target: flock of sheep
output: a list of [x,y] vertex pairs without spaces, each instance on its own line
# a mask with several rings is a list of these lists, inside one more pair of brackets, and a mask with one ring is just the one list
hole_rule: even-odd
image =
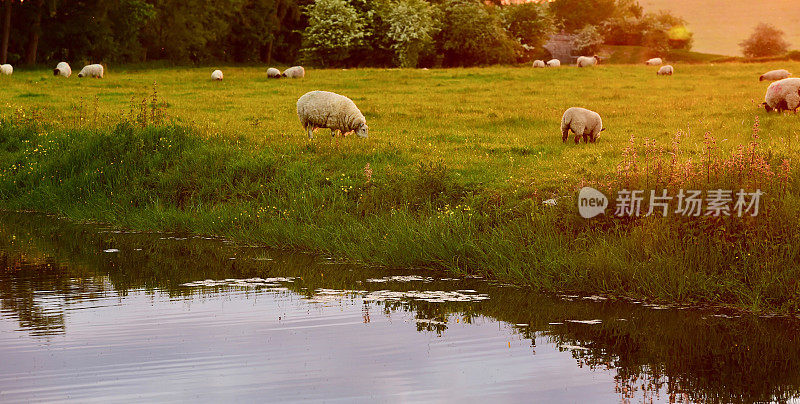
[[[297,113],[303,127],[312,140],[314,130],[321,128],[329,128],[334,137],[338,132],[345,134],[353,132],[364,139],[369,135],[365,117],[351,99],[335,93],[324,91],[311,91],[300,97],[297,102]],[[800,106],[800,78],[791,78],[791,73],[785,69],[768,71],[759,77],[759,81],[773,81],[768,88],[762,105],[768,113],[774,110],[778,112],[792,110],[795,114]],[[599,135],[604,129],[599,113],[584,108],[572,107],[564,112],[561,122],[562,141],[566,143],[570,131],[574,133],[576,145],[582,137],[585,143],[596,141]],[[305,70],[301,65],[287,68],[282,74],[277,68],[269,68],[266,75],[271,78],[304,78]],[[104,78],[104,67],[99,64],[91,64],[86,66],[79,72],[78,77]],[[577,59],[577,67],[587,67],[597,65],[601,59],[597,56],[582,56]],[[55,76],[68,77],[73,73],[68,63],[60,62],[53,71]],[[533,62],[533,68],[558,67],[562,64],[557,58],[546,62],[539,60]],[[672,75],[675,69],[670,65],[664,65],[657,70],[657,75]],[[0,68],[0,75],[13,75],[13,66],[4,63]],[[664,61],[660,58],[652,58],[645,62],[648,66],[660,66]],[[222,70],[213,70],[211,77],[214,81],[224,80]]]

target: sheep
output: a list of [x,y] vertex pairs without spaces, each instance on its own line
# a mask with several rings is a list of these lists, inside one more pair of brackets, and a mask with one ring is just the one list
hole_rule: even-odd
[[5,75],[10,75],[13,73],[13,69],[12,65],[8,64],[3,64],[1,65],[0,66],[0,74]]
[[670,65],[664,65],[657,71],[657,75],[672,75],[674,71],[674,68]]
[[584,108],[576,107],[571,107],[564,112],[561,123],[562,141],[566,142],[571,129],[575,135],[574,142],[578,144],[582,135],[585,143],[590,142],[594,143],[601,132],[606,129],[602,124],[601,118],[599,114],[593,111]]
[[577,66],[580,67],[586,67],[593,66],[600,62],[600,58],[595,55],[590,57],[586,56],[581,56],[577,58]]
[[552,59],[545,63],[549,67],[560,67],[561,64],[559,59]]
[[646,65],[655,66],[663,64],[663,60],[660,58],[651,58],[645,62]]
[[784,69],[774,70],[767,72],[763,74],[759,77],[759,81],[769,80],[774,81],[784,79],[789,77],[793,74]]
[[80,78],[84,77],[103,78],[104,76],[104,69],[102,65],[98,64],[93,64],[85,66],[79,73],[78,76]]
[[544,68],[545,66],[545,62],[541,60],[535,60],[533,63],[533,68]]
[[60,64],[59,62],[54,70],[53,69],[54,76],[57,76],[70,77],[70,76],[72,72],[71,68],[67,62],[60,62]]
[[368,127],[364,116],[351,99],[335,93],[324,91],[311,91],[300,97],[297,102],[297,113],[303,128],[307,130],[309,139],[313,139],[313,131],[318,128],[331,128],[331,135],[335,137],[337,130],[343,134],[353,131],[360,137],[364,138],[368,137]]
[[223,72],[220,70],[214,70],[211,75],[211,79],[215,81],[219,81],[223,80]]
[[771,83],[766,92],[765,97],[765,102],[760,104],[768,112],[775,110],[780,113],[785,110],[790,110],[796,113],[800,103],[800,78],[787,78]]
[[282,77],[281,74],[280,70],[279,70],[275,68],[269,68],[267,71],[267,76],[270,78],[280,78]]
[[297,78],[303,78],[305,74],[305,69],[301,66],[295,66],[287,69],[282,73],[282,77]]

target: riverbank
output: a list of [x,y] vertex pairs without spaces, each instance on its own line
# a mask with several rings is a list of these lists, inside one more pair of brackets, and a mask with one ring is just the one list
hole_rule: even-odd
[[[5,209],[52,212],[77,220],[94,220],[128,228],[191,232],[322,254],[353,261],[398,267],[426,267],[479,275],[548,292],[607,295],[665,303],[726,305],[749,311],[789,313],[799,311],[800,248],[797,151],[786,139],[798,138],[795,116],[770,115],[740,108],[697,124],[710,130],[701,135],[689,130],[666,134],[656,126],[658,109],[669,105],[681,116],[663,115],[667,125],[701,111],[677,106],[678,89],[659,106],[638,105],[635,112],[619,110],[625,100],[605,100],[610,128],[596,145],[562,145],[549,120],[492,115],[452,100],[443,108],[461,110],[434,120],[413,118],[415,103],[442,97],[442,93],[406,95],[413,105],[386,109],[373,103],[366,114],[372,128],[378,128],[366,142],[350,137],[331,140],[321,132],[313,143],[304,140],[288,108],[278,107],[276,112],[240,131],[241,124],[220,128],[243,111],[220,112],[216,121],[174,114],[171,97],[157,90],[112,115],[98,98],[71,109],[36,109],[35,97],[14,96],[14,102],[29,104],[6,113],[0,125],[0,199]],[[673,196],[678,189],[759,189],[765,192],[758,215],[616,217],[612,211],[588,221],[575,212],[577,188],[589,184],[613,198],[620,189],[668,189]],[[494,100],[506,80],[479,85],[471,75],[485,72],[456,69],[445,79],[408,78],[402,89],[437,82],[480,93]],[[506,69],[529,80],[551,80],[535,72]],[[743,73],[743,66],[725,67],[719,81]],[[633,84],[644,85],[651,76],[639,66]],[[740,115],[746,128],[730,127],[734,118],[724,114]],[[624,69],[610,68],[598,69],[598,75],[620,74]],[[224,90],[206,90],[206,97],[228,97]],[[625,132],[638,126],[644,134],[632,139]],[[268,126],[266,139],[249,134]],[[89,82],[112,92],[108,82]],[[547,107],[541,114],[560,115]],[[377,83],[367,93],[381,90]],[[366,72],[381,78],[384,72]],[[565,74],[585,74],[573,69]]]

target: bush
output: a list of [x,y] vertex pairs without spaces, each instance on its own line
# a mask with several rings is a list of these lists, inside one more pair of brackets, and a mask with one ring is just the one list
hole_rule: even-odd
[[755,29],[752,35],[747,39],[739,43],[744,55],[751,58],[758,57],[763,57],[779,55],[786,53],[788,49],[789,44],[784,38],[785,35],[783,31],[778,29],[770,24],[760,23]]
[[481,2],[470,0],[448,0],[442,5],[443,13],[443,28],[436,40],[444,57],[444,63],[449,66],[463,66],[498,63],[510,63],[514,61],[521,47],[511,38],[501,26],[499,18],[490,12],[489,8]]
[[352,50],[362,42],[366,35],[364,22],[354,7],[344,0],[318,0],[307,9],[308,19],[308,25],[304,31],[303,38],[303,53],[308,61],[316,62],[322,65],[334,65],[342,63],[349,55]]
[[596,53],[604,42],[603,36],[600,33],[596,26],[588,25],[576,33],[574,40],[573,47],[576,52],[583,55]]
[[438,23],[434,17],[434,8],[428,3],[422,0],[400,0],[389,4],[381,10],[382,20],[388,25],[387,36],[392,42],[391,48],[395,50],[398,64],[403,67],[417,67],[420,54],[425,47],[432,43],[434,34],[439,31]]

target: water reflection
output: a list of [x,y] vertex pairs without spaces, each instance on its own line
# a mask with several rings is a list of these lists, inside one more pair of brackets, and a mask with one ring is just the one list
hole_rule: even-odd
[[[208,393],[201,380],[209,374],[228,375],[218,392],[223,400],[237,386],[239,397],[254,397],[268,392],[277,400],[319,399],[413,401],[442,399],[433,393],[443,381],[435,379],[445,373],[467,386],[460,392],[446,392],[445,401],[499,397],[524,401],[609,401],[723,402],[786,401],[798,396],[800,347],[797,321],[748,317],[730,318],[706,311],[670,309],[660,310],[593,297],[557,299],[475,279],[414,271],[385,270],[341,264],[317,257],[276,252],[199,237],[123,232],[97,226],[77,225],[40,215],[1,213],[0,224],[0,357],[9,359],[0,364],[0,401],[37,398],[61,400],[66,390],[74,400],[110,396],[157,400],[193,397],[190,391],[173,392],[177,396],[138,387],[136,381],[182,376],[184,382]],[[92,384],[90,375],[72,375],[68,385],[42,382],[52,369],[25,364],[58,346],[64,352],[86,350],[70,340],[93,333],[109,345],[87,351],[97,355],[85,369],[105,369],[125,383]],[[355,375],[362,374],[352,365],[367,366],[365,378],[381,370],[380,383],[400,383],[376,391],[376,380],[359,384],[322,371],[325,363]],[[450,352],[437,363],[443,373],[400,366],[401,361],[429,362],[443,352]],[[193,345],[184,358],[176,353],[175,341]],[[547,385],[561,376],[570,381],[562,390]],[[407,321],[419,336],[403,334]],[[285,390],[307,389],[295,397]],[[317,373],[308,371],[309,364],[318,363]],[[480,391],[469,390],[470,385],[482,386]],[[372,393],[358,396],[357,388]],[[15,366],[28,370],[25,377]],[[215,401],[213,394],[201,400]]]

